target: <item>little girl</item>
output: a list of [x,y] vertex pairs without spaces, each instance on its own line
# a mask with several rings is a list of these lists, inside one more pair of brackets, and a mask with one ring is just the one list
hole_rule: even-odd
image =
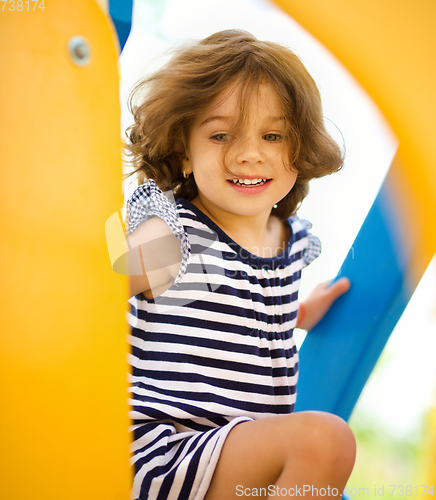
[[128,202],[129,243],[140,257],[131,270],[131,383],[133,431],[134,499],[227,500],[244,496],[271,498],[275,496],[340,497],[352,470],[355,453],[354,437],[345,422],[333,415],[317,412],[293,413],[298,375],[298,355],[293,336],[295,325],[308,330],[320,320],[336,298],[349,288],[345,278],[332,285],[320,284],[300,306],[297,299],[302,269],[321,253],[319,240],[309,232],[310,224],[294,215],[308,191],[308,180],[337,171],[343,165],[341,151],[325,130],[319,93],[307,70],[291,51],[275,43],[261,42],[247,32],[228,30],[181,49],[161,70],[138,84],[132,95],[140,100],[132,109],[136,123],[130,128],[128,148],[142,184]]

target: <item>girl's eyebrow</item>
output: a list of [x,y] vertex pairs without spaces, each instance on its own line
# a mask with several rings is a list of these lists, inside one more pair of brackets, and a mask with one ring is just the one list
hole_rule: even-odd
[[202,126],[212,121],[225,121],[227,122],[231,120],[232,118],[232,117],[224,115],[215,115],[217,116],[212,116],[205,119],[200,125],[201,126]]
[[[200,127],[212,121],[221,121],[228,122],[234,119],[233,118],[233,117],[225,115],[215,115],[217,116],[212,116],[205,119],[200,125]],[[265,121],[272,122],[285,121],[285,117],[283,116],[271,116]]]

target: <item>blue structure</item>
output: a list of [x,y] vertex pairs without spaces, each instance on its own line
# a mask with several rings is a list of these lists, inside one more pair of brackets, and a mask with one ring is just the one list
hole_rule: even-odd
[[300,375],[296,411],[309,410],[328,411],[348,420],[359,397],[389,337],[407,305],[417,284],[412,282],[409,271],[412,266],[413,253],[401,231],[401,224],[395,218],[396,212],[389,172],[377,197],[363,224],[341,269],[340,275],[348,277],[351,282],[351,289],[335,303],[323,319],[307,336],[300,350]]
[[118,37],[120,45],[120,50],[122,51],[130,33],[132,22],[133,4],[133,0],[109,0],[109,12],[112,19],[117,32]]

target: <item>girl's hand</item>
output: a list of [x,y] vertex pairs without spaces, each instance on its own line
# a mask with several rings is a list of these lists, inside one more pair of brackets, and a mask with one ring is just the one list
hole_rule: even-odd
[[318,284],[300,305],[297,318],[297,327],[306,330],[310,330],[322,319],[336,299],[348,291],[351,285],[348,278],[341,278],[330,286],[331,281],[327,281],[323,283]]

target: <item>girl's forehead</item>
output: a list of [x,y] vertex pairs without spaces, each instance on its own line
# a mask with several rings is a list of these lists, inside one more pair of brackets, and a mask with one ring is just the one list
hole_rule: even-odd
[[204,120],[209,121],[215,117],[225,117],[232,118],[237,120],[241,111],[250,115],[254,114],[259,115],[269,115],[275,117],[283,114],[284,107],[279,95],[272,85],[266,82],[262,82],[257,85],[247,89],[239,83],[231,84],[214,97],[209,104],[199,114],[196,121],[198,124],[203,123]]

